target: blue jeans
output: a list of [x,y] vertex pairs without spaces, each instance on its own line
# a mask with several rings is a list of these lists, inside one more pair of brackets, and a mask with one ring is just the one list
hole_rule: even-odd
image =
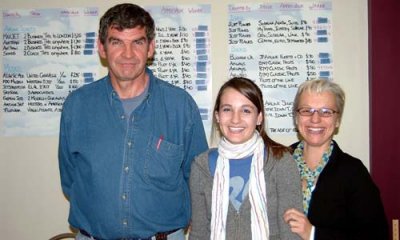
[[[173,233],[168,235],[168,240],[184,240],[186,239],[185,236],[183,229],[181,229]],[[84,235],[79,232],[78,233],[75,239],[76,240],[93,240],[93,238],[88,237]],[[150,238],[153,240],[155,240],[155,237]]]

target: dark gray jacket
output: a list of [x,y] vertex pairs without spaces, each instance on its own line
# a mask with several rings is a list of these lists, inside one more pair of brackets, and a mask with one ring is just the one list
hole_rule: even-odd
[[[270,240],[283,239],[281,240],[300,239],[296,234],[291,233],[289,226],[284,222],[283,217],[284,212],[290,208],[294,208],[302,210],[302,197],[300,177],[297,167],[291,155],[288,153],[278,160],[272,157],[269,158],[264,165],[267,195],[267,206],[270,236]],[[211,209],[213,177],[210,172],[208,162],[208,150],[195,159],[192,165],[190,180],[190,186],[192,206],[192,224],[191,231],[189,235],[189,240],[210,240]],[[251,240],[251,205],[247,195],[238,212],[230,202],[228,209],[226,233],[226,240]]]

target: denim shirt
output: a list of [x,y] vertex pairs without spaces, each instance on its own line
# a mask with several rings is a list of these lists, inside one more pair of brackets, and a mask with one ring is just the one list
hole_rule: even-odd
[[188,226],[191,215],[190,196],[188,184],[191,163],[194,157],[208,148],[200,113],[195,102],[187,92],[155,77],[150,70],[145,69],[150,78],[148,94],[143,101],[132,113],[127,121],[119,95],[114,91],[108,76],[78,89],[70,94],[64,104],[61,118],[59,148],[59,161],[62,190],[70,202],[69,222],[74,228],[83,229],[98,238],[111,239],[133,237],[148,237],[158,233]]

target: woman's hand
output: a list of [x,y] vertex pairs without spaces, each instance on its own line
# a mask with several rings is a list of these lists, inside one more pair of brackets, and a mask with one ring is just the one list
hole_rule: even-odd
[[292,232],[297,234],[304,240],[309,240],[312,228],[312,226],[308,219],[303,212],[301,212],[293,208],[289,209],[285,212],[283,217],[285,222],[290,226]]

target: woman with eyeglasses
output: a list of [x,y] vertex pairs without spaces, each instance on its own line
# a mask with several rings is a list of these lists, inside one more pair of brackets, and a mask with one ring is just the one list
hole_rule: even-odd
[[292,232],[296,233],[303,239],[388,239],[388,233],[387,224],[379,191],[370,176],[368,171],[361,161],[342,151],[332,137],[340,125],[345,103],[345,94],[339,85],[328,80],[312,80],[302,83],[299,87],[293,104],[294,120],[301,140],[292,145],[294,159],[297,164],[301,177],[303,192],[303,203],[304,213],[292,208],[284,213],[284,219],[290,226]]

